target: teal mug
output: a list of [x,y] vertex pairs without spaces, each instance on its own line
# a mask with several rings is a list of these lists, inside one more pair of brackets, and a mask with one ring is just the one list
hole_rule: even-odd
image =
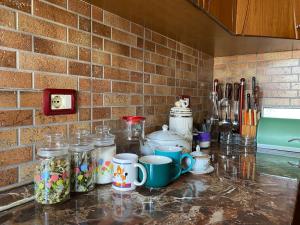
[[[173,146],[158,146],[154,151],[154,155],[155,155],[165,156],[171,158],[173,162],[173,169],[172,167],[173,173],[173,174],[178,177],[174,178],[177,179],[180,175],[185,173],[191,171],[195,162],[195,161],[191,155],[187,153],[183,153],[182,150],[182,148]],[[186,168],[183,167],[183,164],[186,164]]]
[[[146,170],[147,176],[146,183],[145,181],[145,186],[151,188],[159,188],[167,186],[168,184],[177,178],[180,174],[172,175],[172,159],[169,158],[164,156],[148,155],[149,156],[144,156],[139,159],[139,163],[143,165]],[[143,176],[144,176],[141,170],[139,170],[139,180],[143,180]]]

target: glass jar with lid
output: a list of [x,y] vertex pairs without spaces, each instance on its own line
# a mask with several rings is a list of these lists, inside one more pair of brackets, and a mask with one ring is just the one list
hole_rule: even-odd
[[80,129],[75,132],[75,134],[70,138],[69,149],[71,160],[71,192],[86,192],[92,190],[95,186],[95,161],[94,148],[93,141],[88,130]]
[[45,204],[53,204],[57,203],[62,202],[70,198],[70,161],[68,153],[68,145],[62,133],[46,134],[44,141],[39,145],[37,153],[37,163],[34,174],[35,198],[38,203]]
[[94,138],[95,151],[96,161],[96,183],[99,184],[107,184],[112,182],[113,170],[112,159],[115,154],[116,154],[115,135],[111,134],[110,132],[110,128],[107,126],[97,126],[95,129],[96,132]]

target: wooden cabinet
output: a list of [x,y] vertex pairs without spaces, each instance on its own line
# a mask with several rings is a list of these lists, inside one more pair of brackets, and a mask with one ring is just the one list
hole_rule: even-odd
[[295,18],[295,28],[296,38],[299,39],[300,39],[300,0],[294,0],[294,4]]
[[300,2],[297,0],[237,0],[236,13],[236,30],[235,30],[237,34],[259,36],[275,37],[286,38],[296,38],[295,26],[294,17],[294,1]]
[[223,24],[226,28],[232,31],[234,31],[235,23],[234,24],[235,18],[235,12],[236,0],[203,0],[203,7],[205,11],[206,11],[213,17],[218,21]]

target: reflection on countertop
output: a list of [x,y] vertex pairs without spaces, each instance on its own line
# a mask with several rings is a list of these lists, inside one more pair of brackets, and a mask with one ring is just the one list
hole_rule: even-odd
[[[293,178],[279,176],[275,168],[264,168],[272,166],[268,164],[258,165],[257,153],[252,149],[231,148],[218,146],[208,150],[212,157],[212,163],[216,169],[213,173],[206,175],[194,175],[189,173],[182,176],[178,180],[167,187],[162,189],[137,188],[136,191],[122,193],[113,191],[110,185],[99,186],[94,190],[86,194],[72,196],[71,200],[55,206],[42,206],[32,202],[0,213],[0,224],[121,224],[250,224],[291,224],[294,206],[296,200],[298,180]],[[1,205],[10,200],[3,192],[0,196]],[[261,168],[265,170],[270,174],[260,172]],[[32,187],[28,186],[26,190],[32,192]],[[300,168],[293,169],[299,174]],[[275,173],[271,174],[273,169]],[[11,193],[16,191],[12,189]]]

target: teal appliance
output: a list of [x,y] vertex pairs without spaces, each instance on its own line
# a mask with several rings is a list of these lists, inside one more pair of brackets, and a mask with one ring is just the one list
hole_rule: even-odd
[[259,121],[257,131],[257,148],[271,149],[287,151],[295,152],[300,153],[300,119],[280,118],[274,118],[262,117]]

